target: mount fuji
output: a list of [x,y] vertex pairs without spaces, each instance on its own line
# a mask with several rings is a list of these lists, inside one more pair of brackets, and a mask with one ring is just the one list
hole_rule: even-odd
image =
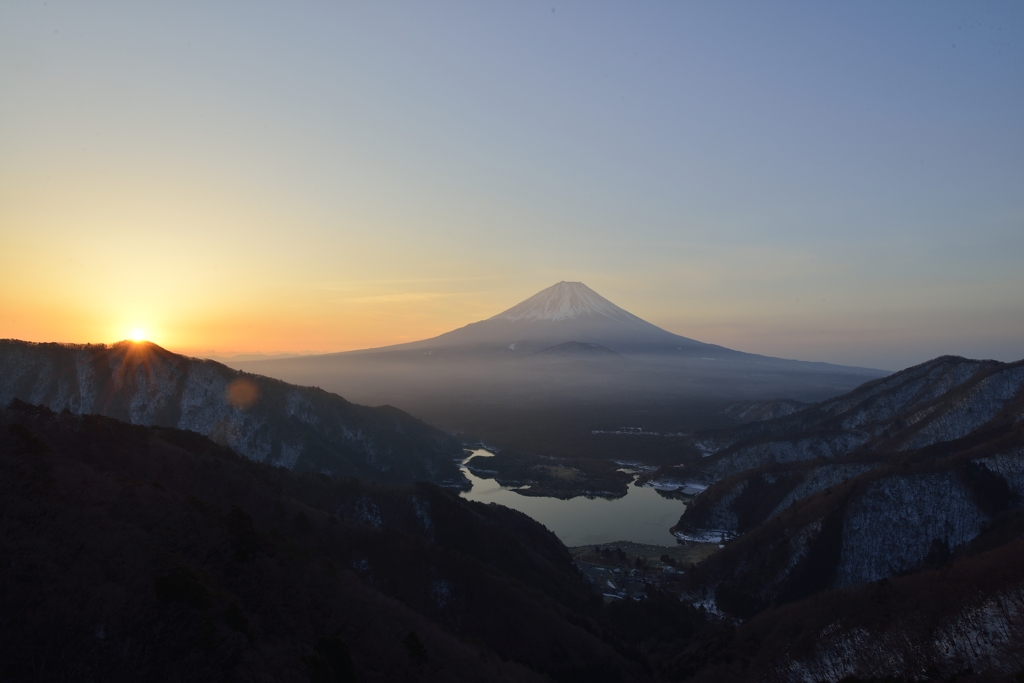
[[[233,367],[295,383],[320,386],[359,403],[395,405],[447,430],[475,437],[508,440],[525,447],[524,433],[574,433],[574,444],[584,443],[592,433],[638,423],[647,428],[679,431],[705,427],[721,419],[721,406],[729,402],[785,398],[819,402],[889,373],[880,370],[781,359],[736,351],[671,333],[623,309],[580,282],[559,282],[498,314],[429,339],[378,348],[324,355],[260,361],[226,362]],[[529,445],[540,450],[558,450],[544,440]]]
[[406,349],[455,348],[466,349],[496,347],[514,352],[520,356],[565,343],[596,344],[622,354],[691,352],[736,353],[719,346],[703,343],[668,332],[615,305],[581,282],[567,282],[563,281],[545,289],[516,305],[488,319],[473,323],[431,339],[377,349],[371,351],[394,351]]

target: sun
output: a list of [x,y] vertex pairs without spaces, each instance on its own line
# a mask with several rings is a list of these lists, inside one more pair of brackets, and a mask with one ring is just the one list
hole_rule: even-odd
[[131,340],[138,342],[143,341],[146,337],[145,331],[141,328],[133,329],[130,335]]

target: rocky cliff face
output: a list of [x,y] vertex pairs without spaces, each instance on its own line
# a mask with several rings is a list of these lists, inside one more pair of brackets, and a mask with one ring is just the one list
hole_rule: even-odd
[[174,354],[152,344],[123,342],[114,346],[42,344],[5,340],[0,341],[0,404],[5,405],[16,399],[78,414],[99,414],[140,425],[157,425],[193,431],[209,437],[252,460],[303,471],[314,471],[381,481],[406,482],[422,480],[460,487],[467,483],[453,460],[462,453],[458,441],[398,410],[389,407],[371,408],[355,405],[332,393],[236,371],[213,361],[198,360]]

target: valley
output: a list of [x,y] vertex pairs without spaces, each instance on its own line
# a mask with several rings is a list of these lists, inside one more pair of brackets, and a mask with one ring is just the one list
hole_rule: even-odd
[[670,595],[678,595],[681,591],[683,573],[719,550],[719,545],[714,543],[685,543],[674,546],[651,545],[629,541],[617,541],[603,545],[569,547],[569,551],[589,583],[601,591],[608,605],[611,601],[624,599],[643,600],[649,599],[648,589]]
[[[153,671],[187,652],[189,677],[218,669],[241,681],[253,665],[280,680],[314,680],[319,669],[339,680],[389,680],[399,675],[424,680],[790,681],[914,678],[923,666],[932,680],[1002,681],[1024,670],[1017,646],[1024,641],[1024,516],[1024,364],[944,357],[874,380],[820,402],[742,397],[707,408],[708,422],[681,430],[663,405],[666,421],[607,425],[590,433],[609,450],[569,456],[467,441],[392,407],[364,408],[335,395],[173,354],[151,344],[101,346],[37,345],[0,341],[2,508],[0,545],[16,561],[4,571],[3,612],[63,634],[59,641],[0,622],[11,643],[26,637],[77,672],[106,671],[110,680],[127,680],[114,663],[136,635],[147,644],[131,669]],[[41,581],[84,596],[72,611],[45,601]],[[32,662],[15,658],[9,671],[27,671]],[[175,635],[158,637],[165,623],[175,623]],[[336,606],[309,617],[323,599]],[[37,567],[72,567],[64,576]],[[114,569],[113,558],[128,558],[124,569]]]

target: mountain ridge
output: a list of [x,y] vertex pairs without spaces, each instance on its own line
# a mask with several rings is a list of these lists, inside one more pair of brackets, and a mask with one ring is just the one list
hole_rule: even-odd
[[135,424],[182,428],[203,434],[253,460],[293,469],[400,482],[423,480],[461,488],[469,484],[454,462],[462,453],[458,440],[389,405],[375,408],[358,405],[316,387],[301,387],[263,376],[240,372],[215,361],[187,358],[148,342],[122,342],[112,345],[39,344],[14,340],[0,340],[0,406],[18,399],[58,411],[101,414]]
[[1024,421],[1024,361],[1004,363],[943,356],[863,386],[851,392],[782,417],[694,436],[705,456],[680,467],[665,468],[660,475],[687,484],[709,485],[682,517],[675,530],[681,538],[702,538],[710,534],[742,534],[765,523],[804,499],[905,459],[912,453],[947,448],[944,444],[976,441],[992,430]]

